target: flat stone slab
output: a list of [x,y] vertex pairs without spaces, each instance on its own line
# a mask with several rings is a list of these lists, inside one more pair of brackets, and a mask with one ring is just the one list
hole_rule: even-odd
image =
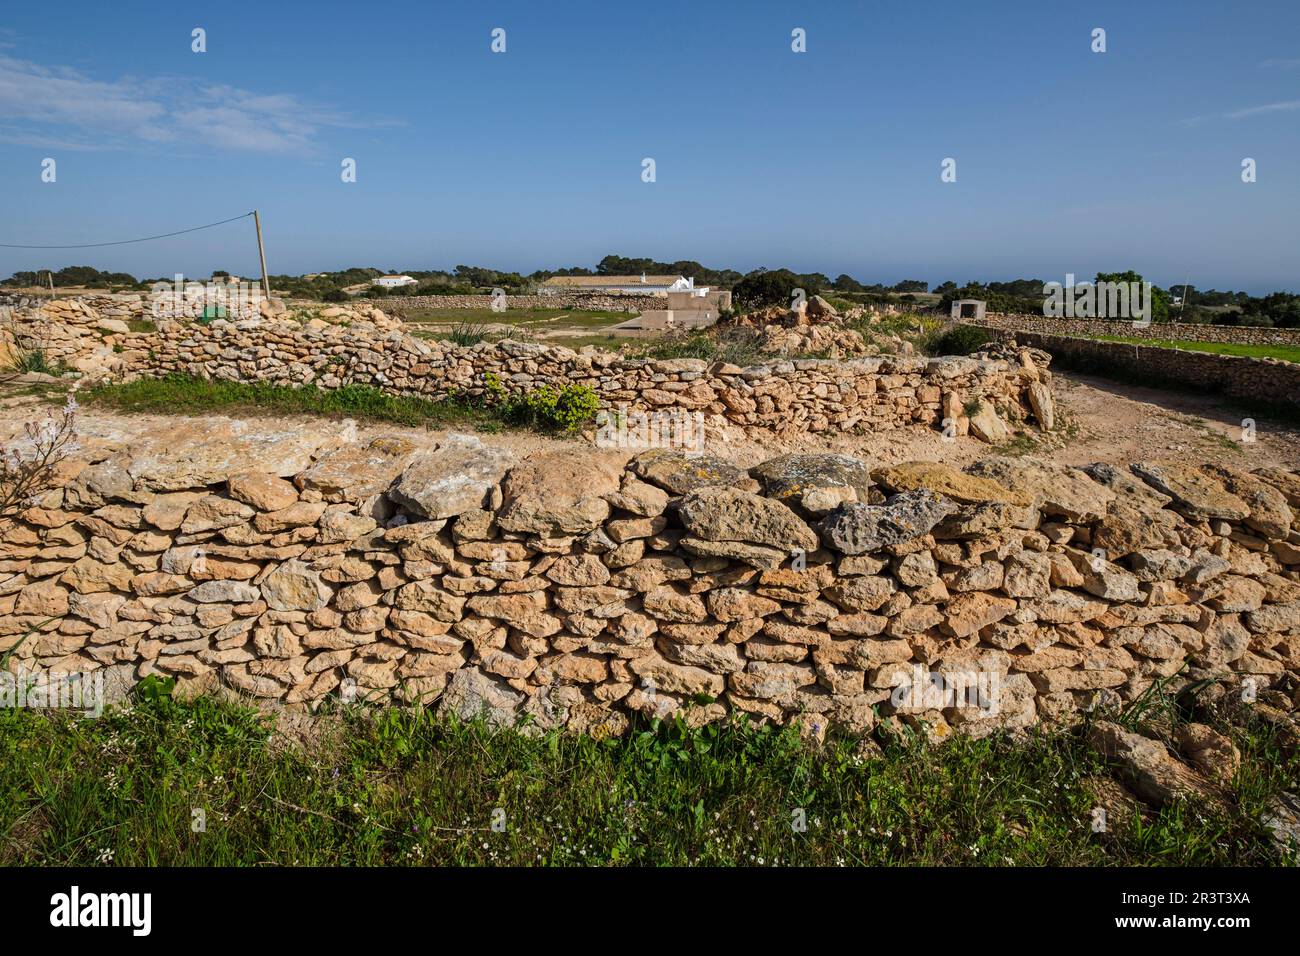
[[328,501],[355,501],[385,492],[420,449],[413,441],[398,435],[382,435],[366,443],[353,443],[323,456],[296,479],[300,488],[319,491]]
[[854,555],[871,553],[927,534],[941,521],[958,510],[954,503],[929,490],[920,489],[905,492],[896,496],[883,505],[857,504],[844,505],[832,512],[821,524],[822,537],[828,545],[845,554]]
[[1242,520],[1252,511],[1245,501],[1230,492],[1217,479],[1190,465],[1144,462],[1131,464],[1131,471],[1150,485],[1173,499],[1175,507],[1196,518],[1234,520]]
[[691,454],[663,449],[652,449],[635,456],[628,465],[636,476],[675,495],[682,495],[703,487],[715,486],[726,487],[741,487],[747,490],[756,490],[757,486],[744,469],[727,460],[707,454]]
[[751,468],[749,474],[763,486],[763,494],[816,515],[824,514],[841,504],[867,501],[869,490],[873,484],[868,465],[860,459],[837,454],[780,455]]
[[1031,458],[1012,458],[996,456],[974,463],[966,469],[967,473],[991,479],[1004,487],[1021,492],[1033,499],[1033,504],[1047,514],[1059,516],[1073,522],[1087,522],[1099,520],[1106,514],[1109,505],[1115,498],[1115,491],[1093,480],[1081,469]]
[[885,490],[898,493],[924,489],[935,492],[962,504],[1000,503],[1023,506],[1031,503],[1030,496],[1022,492],[1009,489],[993,479],[967,474],[939,462],[925,461],[912,461],[874,470],[871,477]]
[[679,507],[679,516],[689,536],[711,542],[737,542],[774,548],[786,552],[796,549],[813,550],[818,547],[818,539],[811,529],[788,507],[780,502],[734,488],[707,487],[695,491],[683,498]]
[[186,421],[141,436],[137,443],[117,456],[138,489],[157,491],[185,490],[225,482],[231,477],[252,471],[284,477],[295,475],[310,466],[313,458],[324,449],[336,446],[342,439],[340,427],[325,425],[272,427],[263,423],[220,418],[200,422]]
[[390,497],[411,510],[431,519],[445,519],[483,508],[488,504],[491,494],[513,462],[513,456],[502,448],[486,445],[475,436],[454,434],[443,438],[434,449],[417,454],[409,463],[388,491]]
[[502,483],[503,505],[497,516],[497,525],[505,531],[547,534],[584,534],[598,528],[611,515],[611,507],[605,497],[618,491],[622,468],[614,456],[576,449],[546,452],[530,456],[509,471]]

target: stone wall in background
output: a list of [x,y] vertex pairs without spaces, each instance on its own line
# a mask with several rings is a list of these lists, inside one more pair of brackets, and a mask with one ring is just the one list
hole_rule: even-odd
[[122,368],[122,363],[117,353],[130,330],[126,319],[105,316],[82,299],[42,300],[36,306],[0,308],[0,352],[42,352],[50,367],[63,366],[83,374],[98,374],[112,367]]
[[[548,295],[506,295],[507,309],[575,309],[579,310],[636,313],[667,308],[667,293],[641,295],[621,294],[559,293]],[[488,309],[494,302],[490,295],[429,295],[409,296],[391,295],[378,301],[387,310],[399,312],[410,309],[446,308],[459,309]]]
[[998,332],[1001,338],[1048,351],[1061,367],[1100,374],[1115,374],[1150,385],[1162,385],[1221,394],[1247,403],[1289,409],[1300,408],[1300,364],[1277,360],[1246,357],[1043,334],[1017,330]]
[[643,360],[593,348],[576,351],[561,346],[505,341],[463,346],[408,336],[398,321],[367,302],[322,307],[294,318],[263,316],[237,321],[156,320],[144,331],[133,332],[125,319],[104,318],[85,298],[46,303],[38,310],[14,309],[0,327],[0,345],[44,352],[49,365],[64,364],[90,381],[183,374],[228,381],[257,381],[332,389],[355,383],[373,386],[395,394],[439,400],[455,396],[483,397],[491,382],[509,394],[576,384],[591,387],[606,410],[698,414],[709,437],[726,439],[733,430],[759,437],[797,437],[810,432],[884,431],[908,426],[941,427],[946,421],[956,434],[972,433],[995,444],[1010,438],[1009,428],[1031,420],[1050,430],[1052,414],[1045,355],[1035,359],[1026,349],[1012,359],[994,358],[889,356],[848,359],[774,359],[764,366],[745,367],[697,359]]
[[1136,328],[1130,320],[1053,318],[1031,314],[1008,314],[988,313],[982,323],[963,320],[963,324],[980,325],[997,330],[1034,332],[1040,334],[1073,337],[1114,336],[1130,338],[1269,345],[1300,345],[1300,329],[1287,329],[1221,326],[1201,324],[1160,323]]
[[822,733],[830,725],[863,732],[883,718],[923,725],[935,736],[1077,719],[1085,708],[1131,701],[1157,681],[1219,680],[1253,694],[1293,686],[1300,675],[1300,540],[1292,509],[1300,504],[1300,476],[1271,468],[1246,472],[1154,464],[1078,469],[1026,459],[991,458],[959,471],[928,461],[876,469],[842,456],[785,456],[745,471],[716,458],[650,450],[633,458],[572,447],[523,459],[464,435],[421,447],[398,435],[350,445],[336,424],[277,432],[245,424],[224,434],[168,434],[60,467],[56,487],[3,526],[0,548],[0,652],[13,648],[10,671],[99,673],[112,695],[153,673],[178,678],[180,693],[228,690],[258,701],[312,706],[327,698],[425,704],[460,715],[601,734],[622,733],[631,713],[709,722],[737,712]]
[[156,332],[128,337],[121,342],[124,375],[159,376],[176,372],[221,380],[268,381],[333,389],[346,384],[369,384],[397,394],[435,399],[484,393],[489,374],[508,392],[518,393],[544,386],[590,385],[606,408],[648,412],[670,410],[702,414],[710,429],[794,436],[809,432],[880,431],[915,425],[934,427],[951,417],[960,431],[964,404],[980,402],[982,412],[1017,424],[1030,418],[1029,389],[1050,373],[1028,363],[953,357],[875,357],[850,360],[777,360],[763,366],[746,368],[696,359],[638,360],[594,348],[578,352],[559,346],[506,341],[463,347],[449,342],[417,339],[397,330],[383,331],[366,322],[313,327],[289,320],[249,323],[160,323]]

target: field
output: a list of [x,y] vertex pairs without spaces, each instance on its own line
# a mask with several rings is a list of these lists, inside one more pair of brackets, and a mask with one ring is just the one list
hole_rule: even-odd
[[[11,709],[0,711],[0,863],[36,865],[688,865],[1264,865],[1296,862],[1270,838],[1267,819],[1274,801],[1293,781],[1298,766],[1264,725],[1232,729],[1244,761],[1223,799],[1149,809],[1126,795],[1100,757],[1076,735],[1043,731],[1023,738],[956,739],[936,748],[908,732],[883,736],[883,745],[832,738],[819,747],[803,742],[796,731],[731,724],[692,730],[672,722],[646,724],[623,739],[500,731],[442,720],[426,711],[347,709],[332,715],[274,721],[249,708],[211,698],[175,702],[161,685],[145,683],[134,706],[94,720]],[[1094,833],[1095,808],[1106,809],[1108,826]]]

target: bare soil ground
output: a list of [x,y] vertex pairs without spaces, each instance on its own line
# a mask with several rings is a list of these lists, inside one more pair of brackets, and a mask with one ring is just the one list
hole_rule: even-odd
[[[1052,377],[1061,425],[1053,436],[1036,432],[997,449],[967,436],[945,441],[937,431],[918,428],[866,435],[804,435],[794,442],[740,440],[705,450],[749,466],[779,453],[827,451],[856,455],[876,466],[917,459],[942,461],[958,467],[994,453],[1031,455],[1072,465],[1103,461],[1123,464],[1148,459],[1220,463],[1248,469],[1269,465],[1300,469],[1300,427],[1261,415],[1254,415],[1253,441],[1246,441],[1249,414],[1217,397],[1121,384],[1095,377],[1058,372]],[[78,434],[83,446],[121,448],[152,432],[175,426],[176,416],[149,414],[125,414],[84,406],[79,414]],[[12,393],[0,396],[0,444],[20,435],[25,424],[55,407],[37,395]],[[484,441],[507,448],[519,456],[546,449],[572,447],[585,441],[516,431],[482,435]],[[447,432],[381,423],[360,423],[355,431],[358,438],[397,433],[432,442]],[[320,430],[319,417],[275,417],[277,425]],[[194,428],[206,431],[231,417],[217,414],[195,418]]]

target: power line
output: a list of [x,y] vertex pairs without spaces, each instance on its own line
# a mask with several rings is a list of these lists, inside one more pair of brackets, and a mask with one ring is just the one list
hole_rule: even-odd
[[83,244],[61,245],[34,245],[6,244],[0,243],[0,248],[25,249],[42,249],[47,250],[93,248],[136,243],[181,235],[210,228],[253,216],[253,211],[232,218],[209,224],[160,235],[119,241]]

